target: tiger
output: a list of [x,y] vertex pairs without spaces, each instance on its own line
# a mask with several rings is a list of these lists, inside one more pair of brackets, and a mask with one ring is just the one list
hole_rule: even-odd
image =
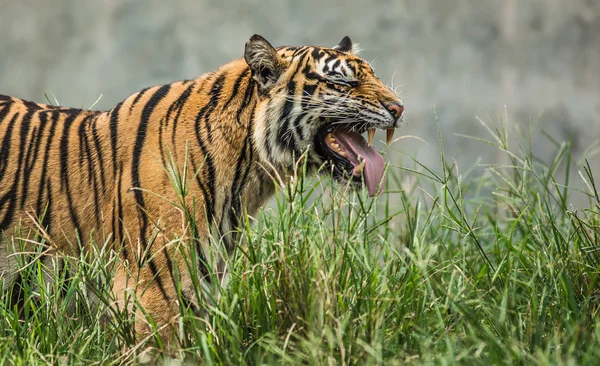
[[[16,237],[25,233],[42,230],[50,243],[36,259],[49,267],[53,258],[71,256],[77,258],[80,252],[109,239],[120,260],[115,268],[111,291],[117,304],[125,302],[126,294],[133,291],[142,307],[163,330],[175,325],[179,311],[178,298],[197,309],[201,304],[194,294],[194,281],[206,281],[206,254],[212,238],[218,237],[230,254],[239,242],[239,228],[245,217],[254,216],[276,192],[279,177],[289,177],[301,157],[309,174],[328,174],[339,183],[365,189],[369,196],[379,196],[384,190],[386,164],[381,154],[372,147],[375,129],[386,130],[388,144],[403,120],[404,105],[394,91],[380,80],[369,63],[357,55],[352,39],[345,37],[334,47],[307,46],[274,48],[263,36],[254,35],[246,42],[243,56],[197,78],[143,89],[106,111],[77,109],[37,103],[0,94],[0,282],[5,293],[20,284],[19,265],[9,250]],[[189,184],[184,205],[193,214],[195,240],[190,240],[183,251],[167,245],[173,238],[189,236],[189,228],[182,225],[181,207],[176,206],[178,195],[165,169],[169,163],[179,166],[186,165]],[[197,279],[184,265],[186,253],[197,255]],[[148,323],[136,317],[135,334],[142,336],[152,331]]]

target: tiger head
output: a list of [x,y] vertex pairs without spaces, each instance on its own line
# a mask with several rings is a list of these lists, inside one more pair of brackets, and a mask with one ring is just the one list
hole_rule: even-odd
[[[404,106],[396,94],[376,77],[370,64],[352,52],[353,43],[347,36],[336,46],[332,48],[306,46],[275,48],[261,36],[255,35],[245,45],[245,59],[257,84],[259,99],[256,110],[254,138],[261,158],[276,167],[289,169],[301,156],[305,156],[311,169],[326,168],[321,171],[331,172],[336,180],[350,182],[359,188],[364,183],[371,197],[380,194],[385,186],[383,157],[371,145],[376,128],[386,130],[388,143],[392,140],[394,129],[401,125]],[[367,140],[361,135],[367,131]]]

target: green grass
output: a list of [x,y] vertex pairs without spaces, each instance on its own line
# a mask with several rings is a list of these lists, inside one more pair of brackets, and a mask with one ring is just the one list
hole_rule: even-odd
[[[489,143],[505,157],[504,164],[462,171],[444,152],[439,138],[442,171],[433,170],[408,157],[388,167],[388,191],[376,201],[359,194],[350,194],[327,179],[319,181],[299,179],[279,192],[272,207],[246,223],[242,234],[245,243],[229,259],[229,284],[222,288],[216,280],[209,292],[205,318],[199,318],[182,308],[179,333],[181,348],[172,358],[192,364],[322,364],[326,365],[415,364],[596,364],[600,357],[600,201],[591,169],[585,158],[575,162],[569,142],[557,143],[555,159],[543,163],[531,153],[528,133],[513,139],[502,125],[497,131],[486,126],[491,135]],[[23,290],[26,300],[23,311],[10,307],[7,294],[0,302],[0,364],[105,364],[136,363],[142,350],[157,345],[156,339],[134,343],[131,316],[111,309],[112,317],[100,324],[107,306],[92,307],[83,283],[110,283],[102,262],[103,254],[76,263],[67,282],[64,270],[30,266],[21,272],[32,284]],[[573,209],[570,204],[572,196],[587,197],[587,209]],[[94,288],[101,301],[109,298],[107,285]],[[583,183],[583,191],[568,187],[576,182]],[[47,284],[43,273],[55,279]],[[178,174],[168,171],[176,183]]]

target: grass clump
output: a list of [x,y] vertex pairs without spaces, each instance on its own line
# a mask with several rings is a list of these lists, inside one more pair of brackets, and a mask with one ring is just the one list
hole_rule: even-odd
[[[495,130],[484,124],[492,138],[481,141],[493,145],[504,157],[504,163],[463,171],[445,155],[440,136],[440,172],[407,157],[403,164],[393,163],[388,170],[388,191],[377,200],[368,199],[363,193],[353,194],[327,180],[306,182],[300,173],[294,183],[283,187],[271,208],[246,221],[241,233],[243,243],[228,261],[228,285],[213,281],[203,318],[182,307],[179,335],[182,347],[172,358],[185,362],[207,364],[361,364],[594,364],[600,357],[600,243],[600,201],[589,161],[574,162],[570,142],[556,143],[555,159],[543,163],[528,149],[530,133],[516,132],[519,149],[509,150],[509,134],[504,126]],[[86,285],[93,278],[108,285],[95,296],[108,299],[110,274],[102,272],[103,264],[85,257],[72,268],[68,279],[58,265],[52,270],[31,264],[23,272],[31,284],[22,289],[26,305],[20,310],[11,306],[9,293],[0,300],[0,364],[68,363],[73,364],[125,364],[138,362],[137,356],[148,344],[133,343],[130,315],[114,312],[109,324],[100,325],[106,306],[92,307]],[[578,210],[569,205],[574,194],[586,197],[586,207]],[[574,180],[583,182],[583,191],[569,187]]]

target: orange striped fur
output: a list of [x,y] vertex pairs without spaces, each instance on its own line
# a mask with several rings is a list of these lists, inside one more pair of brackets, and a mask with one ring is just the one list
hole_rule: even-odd
[[[388,104],[404,109],[395,94],[380,82],[367,62],[351,52],[352,45],[347,36],[336,48],[312,47],[284,47],[275,49],[260,36],[253,36],[246,45],[245,56],[198,78],[145,89],[131,96],[108,111],[90,111],[38,104],[7,96],[0,96],[0,231],[0,275],[4,280],[5,290],[18,285],[17,265],[9,249],[18,228],[37,230],[30,216],[37,217],[53,244],[39,260],[45,261],[52,256],[77,255],[80,249],[110,240],[124,263],[116,268],[113,291],[118,301],[123,301],[126,291],[135,291],[146,309],[158,324],[171,324],[178,315],[178,285],[190,306],[198,306],[190,275],[181,256],[192,251],[203,259],[211,236],[223,241],[230,251],[237,243],[236,230],[245,213],[252,215],[274,194],[273,173],[284,176],[304,152],[311,172],[333,163],[317,149],[322,129],[338,119],[363,131],[367,128],[395,129],[400,123],[399,115],[390,117]],[[189,207],[195,202],[196,240],[187,241],[187,247],[177,249],[166,245],[174,238],[190,236],[181,210],[168,201],[178,202],[178,196],[165,170],[172,158],[180,169],[187,158],[189,191],[185,204]],[[137,332],[144,335],[149,329],[144,321],[136,323]],[[199,273],[206,274],[206,268],[199,262]],[[145,250],[147,255],[144,261],[139,257]],[[74,245],[78,237],[83,247]]]

